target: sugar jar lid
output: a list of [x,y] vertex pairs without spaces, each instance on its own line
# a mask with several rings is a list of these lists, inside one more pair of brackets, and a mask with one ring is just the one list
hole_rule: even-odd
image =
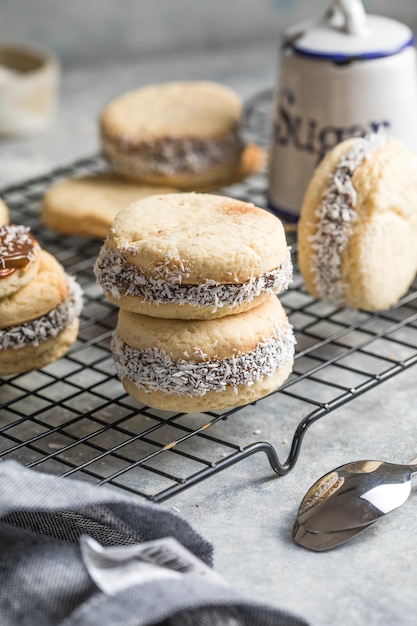
[[322,19],[305,21],[295,25],[286,32],[285,43],[291,47],[298,54],[340,62],[352,59],[368,59],[384,57],[395,54],[414,43],[413,31],[406,25],[398,21],[383,16],[367,15],[360,0],[335,0]]

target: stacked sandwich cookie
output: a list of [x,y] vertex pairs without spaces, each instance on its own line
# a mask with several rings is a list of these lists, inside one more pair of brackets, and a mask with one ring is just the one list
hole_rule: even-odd
[[8,375],[20,373],[40,368],[60,358],[76,340],[82,303],[81,289],[71,276],[65,273],[62,267],[52,255],[41,249],[28,227],[13,224],[0,226],[0,375]]
[[141,200],[122,210],[114,220],[95,264],[96,277],[108,299],[119,306],[118,324],[112,342],[113,358],[116,370],[127,392],[140,401],[155,408],[186,412],[229,408],[255,401],[280,387],[292,371],[295,341],[292,329],[277,295],[287,288],[292,278],[292,265],[283,227],[279,219],[266,211],[250,204],[222,196],[188,192],[152,196]]

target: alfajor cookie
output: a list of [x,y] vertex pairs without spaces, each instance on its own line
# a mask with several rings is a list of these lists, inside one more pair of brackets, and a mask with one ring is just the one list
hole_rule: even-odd
[[349,139],[336,146],[318,166],[305,193],[298,228],[298,255],[300,270],[307,290],[316,297],[343,306],[370,311],[384,310],[395,304],[408,289],[417,272],[417,248],[415,244],[417,233],[417,157],[399,142],[380,134],[372,134],[365,138]]
[[148,85],[124,94],[109,103],[102,112],[99,121],[99,128],[103,154],[113,171],[126,177],[148,184],[169,186],[182,189],[205,189],[227,184],[234,181],[241,166],[245,145],[241,130],[242,103],[237,94],[226,86],[207,81],[187,81]]
[[126,391],[141,402],[155,408],[181,412],[195,412],[229,408],[250,403],[278,389],[290,375],[293,365],[295,340],[292,328],[288,322],[285,312],[276,296],[270,295],[263,303],[247,312],[212,320],[165,320],[137,314],[123,310],[119,311],[117,328],[112,341],[113,363]]
[[26,226],[13,224],[11,225],[4,224],[0,226],[0,299],[8,296],[16,292],[33,279],[38,270],[41,248]]
[[156,188],[132,182],[111,173],[105,172],[86,176],[58,181],[49,187],[43,197],[41,213],[41,220],[45,226],[56,232],[67,235],[78,235],[104,239],[107,234],[108,228],[119,211],[135,201],[152,194],[172,193],[177,190],[170,188]]
[[292,278],[292,264],[283,226],[280,220],[267,211],[248,203],[217,195],[193,193],[179,193],[147,197],[122,210],[115,218],[99,254],[94,268],[97,280],[109,300],[121,308],[155,317],[193,319],[208,319],[238,313],[258,305],[272,293],[278,293],[286,289]]
[[1,198],[0,199],[0,225],[8,224],[9,222],[9,211],[7,206]]
[[40,368],[60,358],[76,340],[82,303],[81,289],[74,279],[64,272],[63,268],[53,256],[43,250],[40,253],[38,270],[34,278],[19,290],[8,296],[0,299],[0,375],[16,374]]

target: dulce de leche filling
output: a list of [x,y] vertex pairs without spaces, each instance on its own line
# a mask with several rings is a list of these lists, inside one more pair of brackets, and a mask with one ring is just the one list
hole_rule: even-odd
[[28,227],[21,225],[0,225],[0,279],[8,277],[16,271],[25,267],[35,259],[38,246]]

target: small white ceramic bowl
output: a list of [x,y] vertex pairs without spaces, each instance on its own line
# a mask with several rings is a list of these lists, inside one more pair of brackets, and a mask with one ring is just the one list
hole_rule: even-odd
[[53,53],[35,47],[5,42],[0,42],[0,136],[26,135],[42,131],[50,126],[55,116],[57,104],[58,88],[60,70],[58,61]]

